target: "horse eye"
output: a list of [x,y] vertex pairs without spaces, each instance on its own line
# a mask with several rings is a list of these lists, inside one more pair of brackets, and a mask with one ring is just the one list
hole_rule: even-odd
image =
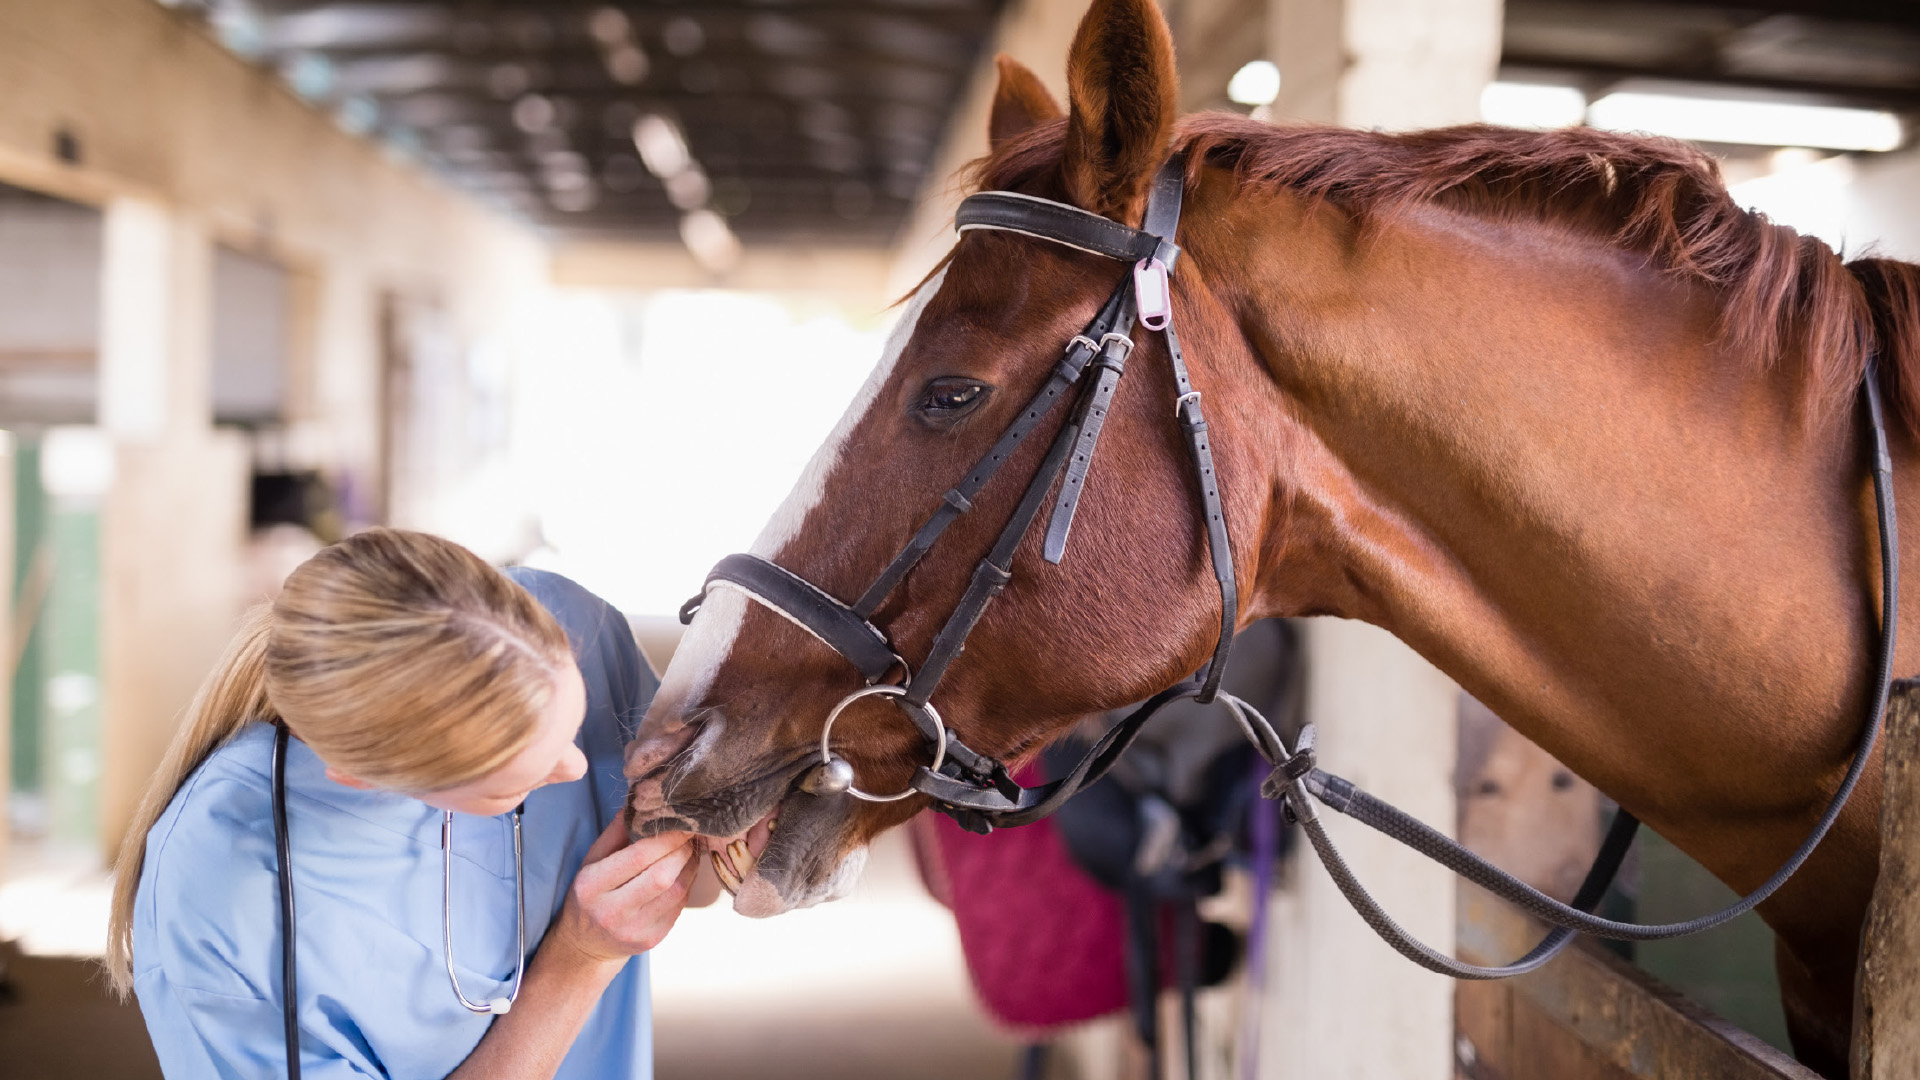
[[924,421],[942,425],[954,422],[974,409],[987,398],[991,388],[974,380],[957,377],[948,377],[933,380],[926,385],[916,409]]

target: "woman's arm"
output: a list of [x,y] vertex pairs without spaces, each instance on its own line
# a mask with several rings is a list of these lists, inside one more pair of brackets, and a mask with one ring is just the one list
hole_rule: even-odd
[[685,905],[697,865],[688,833],[666,833],[628,844],[624,819],[617,816],[588,852],[560,913],[528,965],[522,992],[512,1011],[495,1019],[475,1049],[447,1080],[552,1078],[601,995],[632,956],[649,950],[665,937]]

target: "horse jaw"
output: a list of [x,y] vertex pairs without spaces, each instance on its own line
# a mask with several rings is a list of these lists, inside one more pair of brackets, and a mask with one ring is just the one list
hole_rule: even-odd
[[[792,892],[785,891],[759,865],[743,883],[733,900],[735,912],[746,917],[763,918],[843,898],[849,895],[865,868],[869,848],[863,844],[844,854],[831,874],[819,882],[801,885]],[[780,880],[790,882],[790,874],[779,873]]]

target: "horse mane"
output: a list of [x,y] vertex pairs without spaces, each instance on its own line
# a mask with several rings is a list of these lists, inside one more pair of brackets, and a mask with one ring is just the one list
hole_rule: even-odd
[[[1534,132],[1478,124],[1405,133],[1389,133],[1320,126],[1275,126],[1230,113],[1199,113],[1181,120],[1174,145],[1187,153],[1190,180],[1204,164],[1232,168],[1244,189],[1286,190],[1378,220],[1413,204],[1435,204],[1490,218],[1526,217],[1582,231],[1721,294],[1720,329],[1724,345],[1765,368],[1797,355],[1808,372],[1814,415],[1829,415],[1854,399],[1868,356],[1878,356],[1883,384],[1910,430],[1920,431],[1920,265],[1872,256],[1845,262],[1827,244],[1741,207],[1731,198],[1713,157],[1683,142],[1580,128]],[[983,187],[1007,188],[1041,181],[1057,170],[1065,125],[1053,121],[1005,143],[974,165],[971,177]]]

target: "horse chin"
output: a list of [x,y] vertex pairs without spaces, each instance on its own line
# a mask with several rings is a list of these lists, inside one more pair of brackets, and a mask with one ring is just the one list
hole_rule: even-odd
[[734,912],[748,917],[763,918],[843,898],[850,893],[865,867],[868,848],[862,845],[845,854],[829,874],[817,882],[795,882],[795,875],[785,873],[778,867],[758,866],[733,897]]
[[760,918],[837,899],[849,894],[863,869],[867,858],[867,845],[854,839],[851,799],[844,795],[822,798],[797,791],[782,800],[777,810],[777,826],[753,866],[734,891],[734,907],[737,914]]

